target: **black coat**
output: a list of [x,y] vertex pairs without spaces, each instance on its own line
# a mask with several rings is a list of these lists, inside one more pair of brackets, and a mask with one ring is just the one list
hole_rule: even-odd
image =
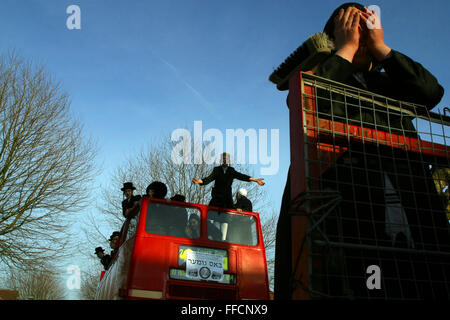
[[[315,75],[362,89],[394,99],[425,106],[425,108],[418,107],[411,111],[420,114],[426,115],[427,111],[435,107],[444,94],[444,90],[433,75],[420,64],[393,49],[389,57],[376,65],[371,71],[359,72],[354,65],[347,60],[335,54],[330,55],[326,60],[322,62],[314,72]],[[373,111],[373,104],[360,102],[356,99],[345,97],[346,107],[344,101],[344,96],[334,93],[331,96],[334,101],[332,105],[325,100],[319,99],[319,111],[333,116],[335,121],[341,121],[345,122],[344,117],[348,119],[349,123],[361,126],[361,122],[366,127],[380,126],[374,129],[386,131],[388,126],[397,134],[412,136],[417,136],[412,121],[412,117],[405,116],[390,110],[388,119],[386,110]],[[329,91],[318,90],[318,95],[329,99],[330,95]],[[362,103],[363,109],[352,105],[358,105]],[[386,72],[380,72],[382,68]]]
[[130,199],[126,199],[122,201],[122,207],[124,217],[125,215],[126,210],[132,207],[133,207],[134,202],[138,201],[142,198],[141,197],[140,195],[133,195]]
[[214,206],[226,208],[234,208],[234,205],[232,195],[232,184],[234,179],[249,182],[250,180],[250,176],[238,172],[232,167],[228,166],[225,174],[222,166],[218,166],[213,169],[211,174],[207,177],[202,179],[202,185],[206,185],[214,181],[216,181],[211,194],[212,198],[209,204],[210,206]]
[[235,208],[237,209],[241,209],[245,211],[252,212],[252,204],[250,200],[246,197],[241,195],[237,202],[236,201]]
[[[435,77],[419,63],[414,61],[405,55],[392,49],[391,55],[383,61],[379,63],[375,69],[371,71],[364,72],[363,75],[367,85],[367,90],[395,99],[423,105],[430,109],[434,108],[439,102],[444,94],[444,90]],[[360,88],[365,89],[361,83],[355,79],[354,75],[357,71],[356,67],[347,60],[335,54],[331,54],[325,61],[321,62],[313,74],[332,80]],[[384,69],[384,72],[379,71],[380,67]]]
[[109,267],[112,259],[110,255],[107,254],[103,256],[100,261],[101,261],[102,265],[104,266],[104,270],[108,270]]

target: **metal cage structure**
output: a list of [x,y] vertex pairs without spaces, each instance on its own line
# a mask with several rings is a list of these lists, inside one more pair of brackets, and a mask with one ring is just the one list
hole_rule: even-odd
[[289,212],[291,228],[293,299],[444,299],[450,299],[450,237],[449,210],[450,156],[449,135],[450,117],[429,111],[423,106],[392,99],[300,71],[290,78],[288,102],[290,123],[291,164],[290,173],[291,202]]

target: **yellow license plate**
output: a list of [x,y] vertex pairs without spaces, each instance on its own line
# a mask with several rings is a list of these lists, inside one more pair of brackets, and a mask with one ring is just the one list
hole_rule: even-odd
[[223,256],[223,269],[224,271],[228,271],[228,254],[226,250],[200,247],[187,246],[183,245],[179,246],[178,253],[178,263],[179,267],[186,267],[186,263],[187,253],[190,251],[219,255]]

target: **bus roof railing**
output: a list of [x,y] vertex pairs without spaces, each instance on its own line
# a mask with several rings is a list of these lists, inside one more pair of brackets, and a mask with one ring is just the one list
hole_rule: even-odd
[[[301,72],[301,93],[302,99],[301,104],[304,115],[304,129],[308,135],[318,138],[322,141],[330,139],[337,143],[340,138],[346,140],[350,139],[365,143],[373,143],[390,146],[443,158],[449,158],[450,148],[446,143],[450,138],[449,128],[450,124],[450,117],[440,112],[431,112],[425,106],[408,102],[397,100],[321,77],[308,72]],[[362,113],[373,114],[375,123],[369,123],[362,120]],[[361,113],[360,120],[351,119],[349,109]],[[407,128],[402,125],[405,118],[409,118],[416,128]],[[388,124],[376,123],[376,117],[381,114],[387,119]],[[332,113],[336,105],[345,111],[345,115]],[[320,108],[327,104],[325,113]],[[398,123],[393,125],[395,117]]]
[[[450,127],[450,116],[447,116],[438,111],[438,113],[429,111],[425,106],[404,101],[397,100],[369,91],[351,86],[306,72],[302,72],[302,77],[304,85],[308,85],[319,89],[323,89],[333,93],[345,95],[348,97],[358,99],[362,102],[368,102],[384,108],[399,112],[410,116],[439,124],[443,124]],[[426,115],[411,111],[411,109],[416,110],[426,110]],[[396,106],[395,103],[400,103],[401,106]]]

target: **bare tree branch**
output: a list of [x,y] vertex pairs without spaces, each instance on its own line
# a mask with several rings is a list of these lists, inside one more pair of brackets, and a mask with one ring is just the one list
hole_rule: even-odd
[[45,267],[47,268],[37,271],[31,271],[33,270],[25,271],[11,268],[8,276],[5,281],[5,286],[11,289],[18,291],[18,300],[62,300],[66,298],[64,288],[61,281],[58,277],[58,273],[51,268]]
[[[94,300],[97,287],[100,280],[101,268],[97,266],[90,266],[87,270],[82,272],[81,277],[80,299],[84,300]],[[100,263],[97,264],[100,265]]]
[[59,85],[52,82],[49,75],[42,68],[38,68],[14,55],[0,57],[0,263],[26,268],[35,267],[42,261],[59,257],[67,249],[68,241],[67,231],[71,215],[88,205],[89,189],[88,182],[92,179],[94,170],[93,160],[96,153],[94,144],[83,137],[83,129],[70,113],[70,102],[67,94],[61,92]]

